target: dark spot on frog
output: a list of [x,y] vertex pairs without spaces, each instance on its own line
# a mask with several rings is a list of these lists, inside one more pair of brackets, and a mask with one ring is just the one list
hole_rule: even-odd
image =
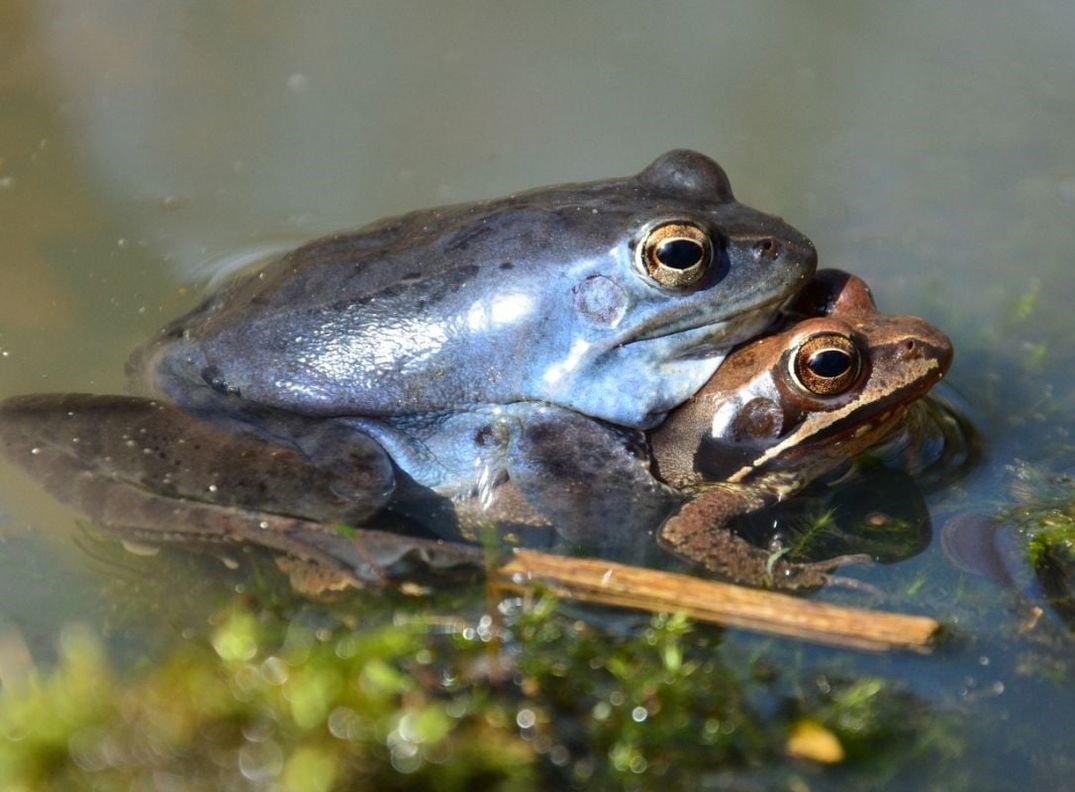
[[499,269],[504,270],[509,270],[514,269],[514,265],[511,261],[507,261],[499,264]]
[[595,325],[612,328],[619,324],[628,309],[629,300],[627,291],[616,281],[604,275],[593,275],[574,288],[575,306],[583,317]]
[[531,446],[542,447],[551,441],[555,440],[560,433],[551,425],[543,422],[537,422],[527,426],[524,434],[526,442]]
[[[579,482],[600,480],[620,464],[622,457],[617,453],[609,453],[616,446],[610,446],[608,437],[602,433],[599,437],[581,435],[570,427],[558,425],[555,419],[530,424],[525,427],[520,447],[524,449],[531,464],[539,464],[554,472],[556,479],[565,482]],[[646,452],[633,446],[644,443],[641,434],[623,438],[623,444],[619,447],[625,456],[634,457],[635,451]]]
[[630,457],[640,460],[649,459],[648,447],[641,438],[636,440],[627,440],[624,447],[626,452]]
[[495,439],[492,425],[487,424],[476,431],[474,437],[474,442],[480,447],[487,447],[493,444]]
[[[416,298],[416,305],[421,306],[434,305],[465,287],[469,279],[477,276],[481,269],[476,265],[468,265],[459,267],[433,280],[422,283],[423,296]],[[386,290],[386,295],[391,290]]]
[[505,447],[510,441],[510,432],[504,425],[497,423],[490,423],[479,428],[474,434],[474,441],[476,445],[482,448],[488,448]]

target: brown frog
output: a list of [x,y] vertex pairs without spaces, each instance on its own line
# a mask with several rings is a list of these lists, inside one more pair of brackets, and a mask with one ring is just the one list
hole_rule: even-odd
[[892,433],[907,407],[943,378],[954,354],[949,339],[923,319],[879,314],[865,283],[851,276],[838,287],[839,272],[819,274],[815,289],[798,302],[807,311],[828,314],[804,319],[782,331],[747,343],[735,350],[701,390],[649,436],[655,475],[690,498],[658,531],[659,544],[711,571],[746,582],[781,586],[814,585],[824,581],[824,574],[846,557],[819,564],[798,565],[776,558],[725,529],[731,519],[782,501]]

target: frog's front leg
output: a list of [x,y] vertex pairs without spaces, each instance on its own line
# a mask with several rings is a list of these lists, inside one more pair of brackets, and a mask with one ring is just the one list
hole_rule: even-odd
[[821,587],[829,580],[829,573],[842,564],[869,560],[868,556],[843,556],[815,563],[792,563],[754,545],[734,532],[728,525],[733,518],[756,510],[767,504],[760,498],[732,485],[715,485],[688,502],[660,528],[658,535],[659,544],[674,553],[722,577],[749,585],[788,589]]

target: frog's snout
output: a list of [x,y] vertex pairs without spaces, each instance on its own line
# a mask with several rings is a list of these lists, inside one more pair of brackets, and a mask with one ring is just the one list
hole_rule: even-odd
[[914,317],[904,317],[907,328],[905,335],[898,343],[896,352],[898,360],[910,362],[916,360],[931,360],[936,362],[938,369],[938,380],[949,370],[954,354],[954,350],[951,340],[941,331],[924,320]]
[[792,230],[784,241],[787,256],[799,262],[812,273],[817,270],[818,256],[815,245],[808,237]]
[[802,271],[805,277],[816,271],[818,260],[818,254],[812,241],[789,226],[781,224],[777,232],[743,239],[741,243],[746,254],[759,265],[782,265]]

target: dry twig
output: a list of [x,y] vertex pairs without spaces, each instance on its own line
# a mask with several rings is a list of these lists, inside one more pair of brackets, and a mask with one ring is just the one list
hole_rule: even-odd
[[535,582],[571,599],[656,612],[682,612],[697,620],[791,637],[829,645],[872,651],[904,649],[926,652],[941,625],[928,617],[881,612],[816,602],[782,594],[594,559],[557,556],[530,550],[517,550],[512,560],[495,570],[496,585],[511,590],[526,590]]

